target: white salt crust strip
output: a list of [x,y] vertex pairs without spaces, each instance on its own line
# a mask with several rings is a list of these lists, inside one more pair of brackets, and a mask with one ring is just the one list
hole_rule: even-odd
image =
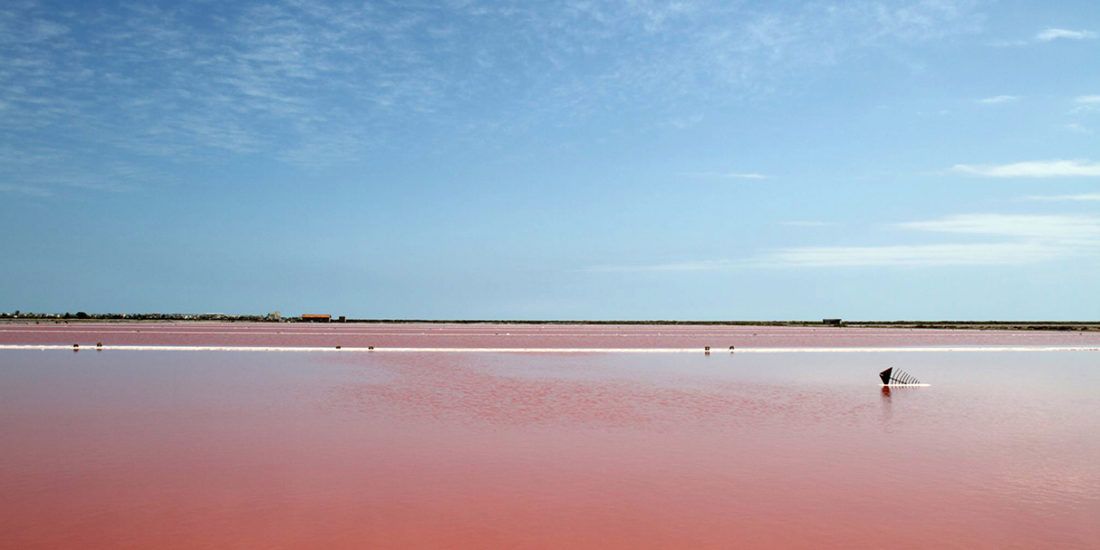
[[[42,328],[10,328],[0,326],[0,333],[18,334],[41,333],[86,334],[151,334],[164,335],[168,334],[185,335],[291,335],[314,336],[337,335],[390,336],[413,336],[454,337],[487,336],[513,337],[530,336],[611,337],[650,337],[656,335],[681,336],[730,334],[744,336],[750,330],[733,330],[707,329],[690,331],[673,329],[623,332],[578,331],[558,330],[554,331],[523,329],[511,329],[504,331],[484,329],[477,330],[428,329],[419,331],[375,329],[368,330],[340,327],[319,327],[313,330],[285,330],[244,328],[227,330],[208,330],[200,327],[190,330],[169,330],[158,327],[144,327],[139,329],[119,328],[74,329],[67,326],[48,325]],[[888,334],[919,334],[925,336],[935,336],[930,329],[917,333],[912,329],[874,329],[878,335]],[[804,329],[800,327],[781,327],[793,329],[783,332],[826,334],[826,329]],[[769,331],[764,337],[774,336]],[[1021,332],[1005,330],[1004,333]]]
[[[705,351],[699,347],[683,348],[527,348],[401,347],[343,347],[327,346],[323,347],[271,346],[185,346],[163,345],[106,345],[99,347],[82,343],[78,349],[72,345],[52,344],[0,344],[0,350],[68,350],[153,351],[230,351],[253,352],[352,352],[375,353],[548,353],[589,353],[674,354],[701,353]],[[731,352],[726,348],[713,347],[709,353],[719,354],[732,353],[739,354],[750,353],[769,354],[792,353],[916,353],[939,352],[1039,352],[1100,351],[1100,346],[969,346],[965,347],[786,347],[764,348],[737,348]]]

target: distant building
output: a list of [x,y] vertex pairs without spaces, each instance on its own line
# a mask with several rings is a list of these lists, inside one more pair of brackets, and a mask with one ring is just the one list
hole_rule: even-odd
[[307,322],[331,322],[331,314],[301,314],[301,320]]
[[826,318],[822,320],[822,324],[833,326],[842,326],[842,319],[838,318]]

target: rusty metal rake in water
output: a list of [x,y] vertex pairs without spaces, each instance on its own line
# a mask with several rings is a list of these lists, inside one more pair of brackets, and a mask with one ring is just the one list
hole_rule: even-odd
[[879,376],[883,385],[925,385],[913,376],[903,370],[892,367],[880,372]]

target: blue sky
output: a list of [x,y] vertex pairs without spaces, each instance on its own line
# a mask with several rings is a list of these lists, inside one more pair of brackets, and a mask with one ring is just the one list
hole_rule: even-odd
[[8,0],[0,15],[0,311],[322,312],[376,318],[712,319],[1091,319],[1100,313],[1100,3],[933,0],[885,2],[480,2],[210,1],[129,3]]

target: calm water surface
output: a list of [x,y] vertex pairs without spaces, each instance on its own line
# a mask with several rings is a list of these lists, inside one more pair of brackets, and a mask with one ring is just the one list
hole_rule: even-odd
[[[345,353],[122,351],[0,351],[0,548],[489,548],[1100,548],[1100,354],[1093,352],[750,355]],[[906,369],[934,387],[882,392],[875,374],[889,364]]]
[[629,325],[446,323],[324,323],[176,322],[43,322],[39,324],[24,322],[0,323],[0,344],[50,344],[86,346],[101,342],[105,345],[256,346],[323,347],[340,345],[344,347],[577,348],[649,348],[710,346],[714,349],[788,347],[989,346],[1100,346],[1100,331],[1054,331],[968,330],[804,326],[698,325]]

